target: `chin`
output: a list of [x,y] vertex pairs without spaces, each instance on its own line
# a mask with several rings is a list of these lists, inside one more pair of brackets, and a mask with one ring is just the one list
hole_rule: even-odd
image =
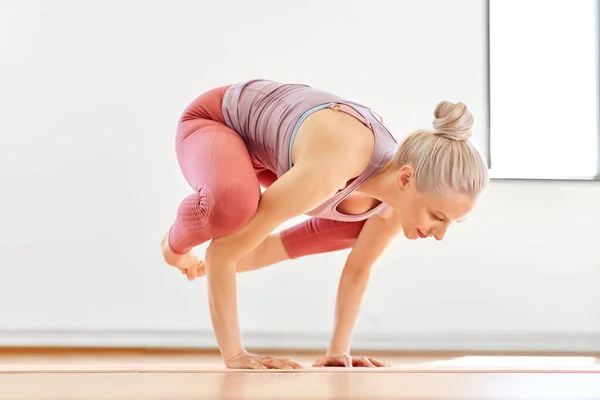
[[404,230],[406,239],[415,240],[419,238],[419,236],[415,228],[410,230]]

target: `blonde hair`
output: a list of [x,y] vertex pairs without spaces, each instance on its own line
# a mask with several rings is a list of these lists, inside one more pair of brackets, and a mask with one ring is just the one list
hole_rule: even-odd
[[424,129],[413,132],[403,140],[394,157],[391,167],[398,169],[405,165],[411,165],[415,172],[415,185],[417,190],[428,193],[442,196],[452,193],[461,193],[475,197],[486,189],[488,182],[488,169],[486,161],[471,140],[474,117],[465,104],[461,102],[455,103],[447,101],[443,101],[437,104],[434,112],[433,129]]

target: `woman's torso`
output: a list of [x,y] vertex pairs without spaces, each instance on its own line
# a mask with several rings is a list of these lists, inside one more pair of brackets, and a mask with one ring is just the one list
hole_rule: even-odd
[[259,163],[274,172],[279,177],[286,173],[292,166],[292,151],[295,137],[303,123],[321,110],[331,108],[350,114],[367,126],[374,134],[374,149],[368,166],[361,175],[354,179],[343,189],[339,191],[331,198],[307,214],[324,218],[346,221],[354,221],[363,220],[375,214],[381,214],[388,209],[387,204],[380,204],[377,200],[355,193],[361,184],[382,169],[393,156],[398,145],[395,139],[376,114],[369,108],[307,85],[282,83],[265,80],[254,80],[236,84],[229,87],[224,96],[222,108],[225,123],[240,135],[245,142],[253,161]]

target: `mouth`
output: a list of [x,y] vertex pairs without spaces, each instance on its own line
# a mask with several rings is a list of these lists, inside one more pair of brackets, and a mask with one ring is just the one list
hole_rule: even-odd
[[423,234],[418,228],[417,230],[418,236],[421,238],[427,238],[428,236]]

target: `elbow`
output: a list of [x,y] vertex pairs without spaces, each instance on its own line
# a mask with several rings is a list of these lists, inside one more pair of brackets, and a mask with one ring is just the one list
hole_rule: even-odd
[[228,266],[228,265],[235,269],[235,263],[242,257],[237,254],[237,252],[228,250],[228,243],[226,240],[217,238],[212,240],[205,253],[205,258],[206,268],[212,268],[216,265],[219,268]]

